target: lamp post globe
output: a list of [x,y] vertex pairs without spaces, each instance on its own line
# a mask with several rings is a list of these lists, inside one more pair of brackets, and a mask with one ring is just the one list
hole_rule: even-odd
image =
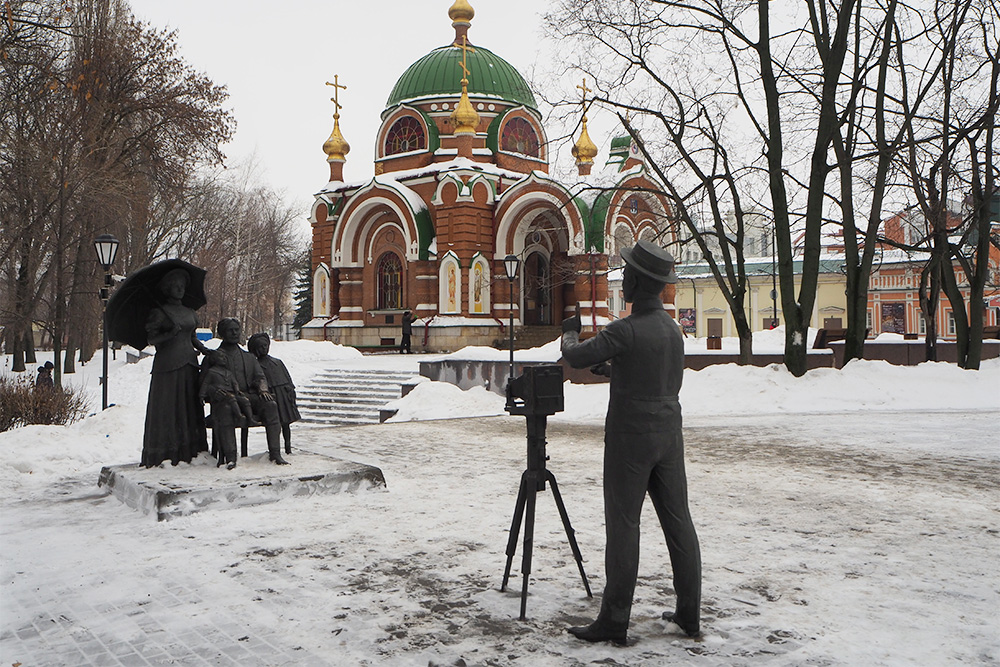
[[113,264],[115,260],[119,244],[118,239],[109,234],[103,234],[94,239],[94,244],[98,257],[99,262],[104,270],[107,272]]

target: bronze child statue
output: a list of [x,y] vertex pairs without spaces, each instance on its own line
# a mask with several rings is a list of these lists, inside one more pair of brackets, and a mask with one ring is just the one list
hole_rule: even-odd
[[287,369],[282,361],[269,355],[270,339],[267,333],[260,332],[251,336],[247,343],[248,350],[256,356],[259,364],[263,371],[269,387],[274,396],[278,411],[278,416],[285,445],[285,454],[291,454],[290,435],[290,424],[301,419],[296,403],[295,387]]
[[243,417],[250,426],[256,424],[248,397],[241,392],[235,377],[230,369],[227,356],[219,351],[212,351],[206,355],[201,375],[199,395],[202,401],[210,404],[213,426],[213,439],[219,451],[219,466],[225,463],[228,470],[236,467],[237,457],[235,429]]

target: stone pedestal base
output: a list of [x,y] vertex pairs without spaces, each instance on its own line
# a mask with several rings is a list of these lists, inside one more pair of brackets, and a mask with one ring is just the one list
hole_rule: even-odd
[[266,453],[239,459],[237,467],[232,470],[216,466],[216,460],[204,452],[190,464],[170,465],[169,461],[161,467],[143,468],[136,464],[103,467],[97,485],[108,487],[114,496],[127,505],[161,521],[205,510],[236,508],[274,502],[288,498],[386,488],[382,471],[377,467],[298,450],[294,454],[287,457],[292,465],[278,466],[269,461]]

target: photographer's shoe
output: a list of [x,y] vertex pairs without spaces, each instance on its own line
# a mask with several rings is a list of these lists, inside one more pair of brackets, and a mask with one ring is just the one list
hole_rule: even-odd
[[579,639],[590,642],[599,642],[610,641],[616,645],[623,646],[627,644],[627,629],[616,630],[606,627],[598,621],[587,626],[571,627],[567,631]]
[[697,624],[693,625],[679,621],[676,612],[663,612],[662,619],[677,626],[689,637],[695,638],[701,635],[700,630]]

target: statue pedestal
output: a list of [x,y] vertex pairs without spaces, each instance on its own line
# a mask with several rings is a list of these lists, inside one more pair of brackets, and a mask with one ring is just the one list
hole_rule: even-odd
[[161,467],[143,468],[136,464],[106,466],[101,470],[98,486],[107,486],[113,495],[130,507],[161,521],[206,510],[237,508],[275,502],[287,498],[385,488],[385,481],[380,468],[296,449],[288,459],[292,465],[278,466],[269,461],[266,452],[240,459],[234,471],[216,465],[216,460],[204,452],[190,464],[170,465],[169,461]]

